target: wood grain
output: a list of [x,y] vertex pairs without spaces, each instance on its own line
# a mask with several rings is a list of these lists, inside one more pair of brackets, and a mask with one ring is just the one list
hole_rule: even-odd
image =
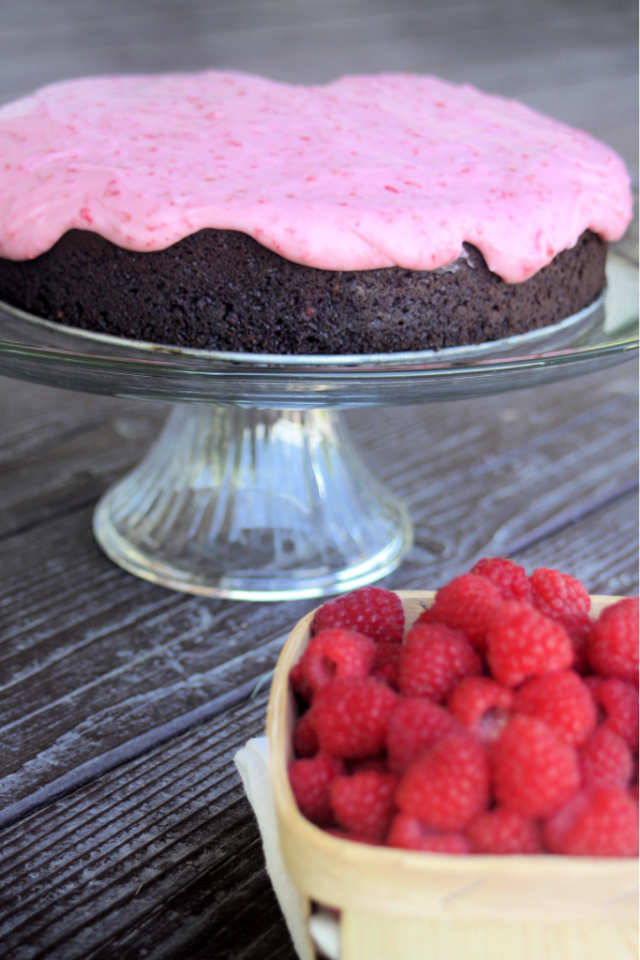
[[0,884],[0,954],[21,960],[45,956],[54,958],[107,957],[128,958],[149,955],[237,957],[252,942],[259,956],[294,957],[283,922],[265,874],[256,824],[232,763],[233,754],[251,736],[263,732],[266,700],[263,695],[97,780],[63,800],[5,830],[0,837],[3,868]]
[[[230,760],[235,749],[263,727],[265,698],[248,699],[257,681],[273,667],[285,636],[314,603],[254,605],[181,596],[132,578],[112,565],[96,547],[89,528],[92,508],[105,489],[139,460],[167,414],[164,406],[89,396],[0,379],[0,805],[6,826],[0,833],[0,959],[59,960],[240,960],[290,959],[294,954],[264,870],[257,829]],[[430,72],[526,102],[596,134],[621,152],[638,187],[637,6],[626,0],[325,0],[161,0],[5,0],[0,6],[0,103],[47,83],[81,74],[217,68],[246,69],[289,81],[325,82],[345,72],[407,70]],[[385,583],[396,588],[436,587],[487,552],[510,554],[528,567],[555,564],[583,578],[592,593],[637,593],[637,370],[629,364],[578,380],[481,400],[398,409],[352,411],[346,418],[357,445],[375,473],[409,503],[417,543],[406,563]],[[619,248],[637,263],[637,221]]]

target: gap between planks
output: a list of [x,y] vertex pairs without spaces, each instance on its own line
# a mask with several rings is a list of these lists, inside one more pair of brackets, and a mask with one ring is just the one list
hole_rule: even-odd
[[[40,809],[53,803],[87,785],[119,767],[148,753],[165,743],[182,735],[251,698],[255,691],[263,689],[265,681],[270,679],[273,671],[269,671],[242,684],[233,690],[219,695],[206,703],[174,718],[165,724],[153,728],[81,764],[20,800],[0,810],[0,830],[12,825]],[[278,638],[278,642],[284,642],[284,638]]]

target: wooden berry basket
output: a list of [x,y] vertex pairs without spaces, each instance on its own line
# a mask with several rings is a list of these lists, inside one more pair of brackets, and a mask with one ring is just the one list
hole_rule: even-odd
[[[399,851],[340,840],[315,827],[300,814],[289,785],[287,767],[292,757],[292,731],[295,720],[295,702],[288,685],[288,673],[308,644],[311,613],[295,626],[280,656],[272,687],[267,720],[271,776],[283,853],[290,875],[305,897],[309,913],[312,901],[341,911],[341,960],[576,960],[638,960],[637,921],[638,860],[550,856],[456,856]],[[409,626],[435,595],[426,591],[399,592]],[[592,614],[596,615],[618,597],[592,597]],[[308,960],[317,957],[309,939]]]

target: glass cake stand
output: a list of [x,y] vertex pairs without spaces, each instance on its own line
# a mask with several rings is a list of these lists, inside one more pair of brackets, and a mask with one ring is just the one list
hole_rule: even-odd
[[608,288],[602,300],[557,326],[481,346],[398,354],[333,356],[293,356],[220,353],[160,346],[75,330],[0,304],[0,374],[53,386],[129,398],[166,401],[174,405],[161,434],[139,465],[101,498],[94,515],[94,534],[107,555],[130,573],[170,588],[209,596],[256,600],[307,598],[349,590],[383,577],[401,563],[413,539],[406,507],[370,475],[349,439],[339,409],[360,406],[422,403],[477,396],[544,384],[598,370],[627,360],[638,347],[638,270],[625,259],[610,253],[607,266]]

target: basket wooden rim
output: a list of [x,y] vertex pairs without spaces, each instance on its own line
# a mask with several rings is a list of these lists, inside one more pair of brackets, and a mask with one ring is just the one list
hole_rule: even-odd
[[[281,653],[273,679],[267,719],[271,779],[284,858],[295,881],[305,894],[324,904],[341,908],[376,910],[407,915],[456,916],[461,918],[494,917],[498,919],[568,919],[637,920],[637,860],[552,856],[456,856],[395,850],[348,842],[335,837],[314,826],[300,814],[289,784],[287,767],[292,755],[293,698],[288,688],[288,674],[308,642],[312,611],[295,625]],[[410,624],[435,595],[432,591],[398,591]],[[593,616],[621,597],[592,596]]]

